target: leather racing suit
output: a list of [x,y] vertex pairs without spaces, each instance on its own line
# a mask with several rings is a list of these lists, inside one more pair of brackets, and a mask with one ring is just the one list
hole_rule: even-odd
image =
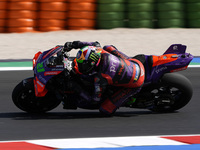
[[[81,97],[85,99],[87,101],[93,101],[100,102],[102,95],[106,89],[108,85],[120,87],[116,92],[104,100],[103,101],[100,106],[99,110],[104,113],[107,114],[111,114],[115,112],[130,96],[132,96],[138,92],[139,92],[144,82],[145,74],[145,70],[143,65],[139,60],[131,58],[119,51],[114,46],[110,45],[106,46],[104,46],[102,51],[101,54],[101,58],[100,63],[98,69],[95,70],[96,72],[94,76],[94,93],[93,95],[89,94],[83,89],[79,89],[79,93]],[[81,48],[85,46],[95,46],[99,47],[101,45],[97,42],[81,42],[79,41],[77,45],[72,48]],[[80,72],[76,71],[76,73],[80,74]]]

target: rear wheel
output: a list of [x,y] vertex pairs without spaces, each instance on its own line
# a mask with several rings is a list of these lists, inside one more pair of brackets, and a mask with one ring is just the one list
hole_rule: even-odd
[[33,78],[29,78],[20,82],[14,89],[12,95],[12,99],[15,105],[20,109],[29,113],[43,113],[51,110],[55,108],[59,105],[61,101],[57,99],[54,93],[49,92],[43,97],[36,97],[35,94],[34,86],[33,82]]
[[151,89],[151,94],[153,95],[154,99],[154,106],[150,110],[157,112],[172,112],[176,110],[180,109],[186,105],[191,99],[192,98],[193,90],[191,82],[184,76],[179,74],[171,73],[164,75],[161,81],[161,84],[156,86]]

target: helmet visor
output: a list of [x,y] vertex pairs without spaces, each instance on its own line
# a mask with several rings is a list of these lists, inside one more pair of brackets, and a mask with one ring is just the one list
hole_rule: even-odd
[[93,64],[93,63],[89,61],[83,60],[83,62],[82,63],[78,63],[78,67],[80,72],[84,74],[88,73],[94,68],[95,64]]

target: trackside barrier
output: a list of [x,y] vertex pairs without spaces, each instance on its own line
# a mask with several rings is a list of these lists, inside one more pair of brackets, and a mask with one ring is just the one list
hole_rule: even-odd
[[0,33],[3,32],[5,32],[5,28],[6,14],[7,3],[6,0],[0,0]]
[[123,28],[200,28],[200,0],[0,0],[0,33],[23,32],[42,32],[64,30],[81,30]]

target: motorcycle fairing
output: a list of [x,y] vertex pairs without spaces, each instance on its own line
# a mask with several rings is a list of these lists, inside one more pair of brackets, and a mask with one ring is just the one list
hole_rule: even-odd
[[41,97],[45,96],[48,91],[45,87],[45,85],[41,82],[38,80],[37,75],[34,80],[35,96],[36,94],[37,97]]
[[168,64],[166,63],[172,62],[178,59],[176,54],[164,54],[166,55],[156,56],[153,55],[153,57],[152,55],[153,59],[152,57],[153,63],[152,67],[158,66],[164,64]]
[[57,75],[61,73],[64,69],[64,65],[60,65],[50,66],[47,65],[48,61],[49,58],[56,55],[58,52],[62,50],[63,46],[57,46],[49,50],[42,52],[44,53],[39,52],[35,54],[35,56],[33,60],[33,68],[35,77],[34,78],[34,82],[35,94],[37,97],[41,97],[45,96],[48,91],[45,86],[46,86],[47,83],[52,77]]
[[146,60],[145,71],[146,69],[146,81],[144,81],[148,84],[149,83],[153,83],[158,81],[162,75],[168,72],[174,72],[184,70],[186,69],[193,58],[194,57],[190,54],[184,52],[186,52],[186,46],[184,45],[178,44],[174,44],[170,46],[163,55],[158,56],[152,55],[148,56],[148,55],[145,56]]
[[40,51],[36,53],[33,59],[33,69],[34,71],[34,67],[35,67],[39,57],[42,53],[41,51]]
[[184,54],[186,50],[187,46],[180,44],[174,44],[172,45],[168,48],[164,54]]

